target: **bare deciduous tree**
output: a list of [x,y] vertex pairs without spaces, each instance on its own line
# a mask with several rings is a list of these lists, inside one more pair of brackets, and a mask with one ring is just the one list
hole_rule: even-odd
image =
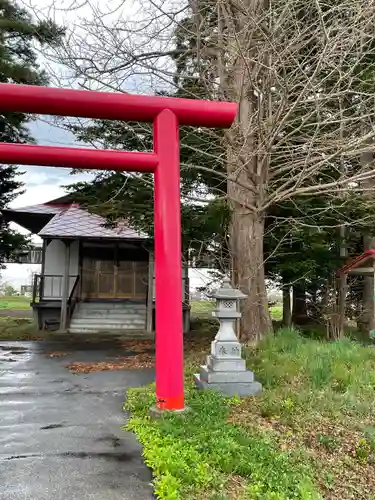
[[[368,188],[368,181],[375,177],[373,163],[361,165],[360,156],[372,149],[373,128],[374,35],[373,24],[375,5],[374,0],[336,0],[324,3],[318,0],[191,0],[185,4],[164,0],[143,0],[131,3],[120,0],[102,8],[89,1],[82,6],[84,17],[79,18],[80,7],[75,13],[76,19],[64,46],[49,54],[49,59],[70,68],[72,80],[85,88],[146,92],[162,88],[169,90],[190,79],[199,81],[208,99],[225,99],[240,103],[235,125],[224,136],[228,200],[232,209],[230,239],[235,281],[249,296],[244,305],[242,339],[258,339],[271,328],[266,296],[263,257],[264,216],[273,204],[306,196],[349,197]],[[182,77],[176,79],[176,65]],[[75,8],[71,4],[67,9],[68,14]]]

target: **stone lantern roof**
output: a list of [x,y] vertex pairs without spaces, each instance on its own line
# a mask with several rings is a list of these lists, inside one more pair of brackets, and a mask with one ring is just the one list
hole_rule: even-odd
[[211,297],[216,299],[217,300],[236,300],[243,299],[247,297],[247,295],[243,294],[240,290],[233,288],[231,285],[230,279],[226,276],[223,280],[223,284],[221,288],[218,289],[215,293],[211,295]]

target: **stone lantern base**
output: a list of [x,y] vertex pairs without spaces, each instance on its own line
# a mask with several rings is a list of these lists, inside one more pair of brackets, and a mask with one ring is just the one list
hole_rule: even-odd
[[202,366],[199,373],[194,376],[195,383],[198,389],[209,389],[216,390],[228,396],[232,396],[237,395],[241,397],[257,394],[262,391],[262,385],[258,382],[254,380],[254,375],[252,371],[246,370],[245,360],[241,358],[219,358],[211,355],[207,357],[207,364]]

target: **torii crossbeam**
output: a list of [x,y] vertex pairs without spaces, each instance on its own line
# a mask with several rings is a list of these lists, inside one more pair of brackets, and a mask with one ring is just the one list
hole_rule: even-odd
[[0,143],[0,163],[30,165],[56,166],[71,168],[147,172],[154,172],[154,211],[156,306],[156,397],[158,410],[182,410],[184,406],[182,305],[182,294],[180,188],[179,125],[226,128],[231,126],[237,112],[237,104],[164,97],[145,96],[9,84],[0,84],[0,108],[2,112],[16,112],[130,121],[152,122],[154,127],[154,151],[149,153],[71,148]]

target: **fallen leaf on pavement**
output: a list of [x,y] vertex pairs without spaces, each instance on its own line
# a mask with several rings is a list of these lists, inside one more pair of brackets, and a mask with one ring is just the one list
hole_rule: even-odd
[[153,355],[143,353],[132,356],[122,358],[112,361],[88,362],[74,362],[66,366],[73,373],[79,374],[82,373],[90,373],[100,371],[123,370],[129,370],[147,368],[151,368],[154,366],[155,360]]
[[142,353],[146,351],[154,350],[155,348],[155,342],[150,340],[126,340],[121,342],[121,344],[126,350],[138,353]]

